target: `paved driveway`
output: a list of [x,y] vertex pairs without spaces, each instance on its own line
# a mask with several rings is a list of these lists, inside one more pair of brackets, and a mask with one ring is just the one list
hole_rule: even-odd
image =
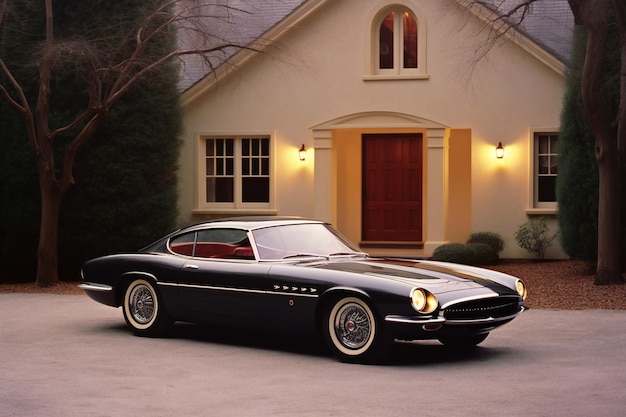
[[219,329],[179,324],[169,338],[155,339],[133,337],[126,329],[121,311],[101,305],[78,295],[0,294],[0,416],[394,416],[596,416],[623,416],[626,409],[626,361],[626,311],[574,311],[532,310],[492,334],[474,353],[458,356],[433,343],[398,345],[394,351],[392,363],[387,366],[363,366],[338,363],[317,340],[269,339],[242,331],[225,333]]

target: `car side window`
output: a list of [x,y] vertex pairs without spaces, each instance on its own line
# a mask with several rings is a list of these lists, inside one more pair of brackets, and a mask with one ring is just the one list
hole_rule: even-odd
[[255,259],[246,231],[238,229],[213,229],[200,230],[196,232],[174,238],[170,243],[170,247],[173,252],[178,254],[200,258],[242,259]]
[[194,252],[194,246],[196,238],[196,233],[192,232],[178,236],[170,240],[169,247],[171,251],[177,254],[182,255],[189,256],[193,256]]

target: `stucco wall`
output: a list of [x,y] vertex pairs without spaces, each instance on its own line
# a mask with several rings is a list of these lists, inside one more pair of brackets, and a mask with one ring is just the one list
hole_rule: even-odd
[[[503,257],[526,257],[526,253],[517,247],[511,236],[526,219],[529,206],[530,156],[530,130],[534,128],[557,129],[564,86],[563,76],[509,40],[496,44],[487,56],[478,61],[474,52],[487,35],[478,19],[443,0],[402,1],[426,20],[418,23],[427,25],[427,79],[373,81],[365,80],[371,18],[387,1],[342,0],[330,2],[293,28],[269,50],[236,69],[197,100],[185,106],[185,144],[181,155],[180,192],[181,222],[189,222],[195,207],[194,192],[196,186],[195,149],[199,134],[251,132],[273,134],[275,150],[276,212],[282,215],[314,216],[314,169],[315,159],[311,127],[342,116],[369,111],[385,111],[414,115],[454,129],[466,129],[466,141],[471,140],[471,195],[471,231],[492,231],[500,233],[507,242]],[[346,212],[343,201],[354,198],[360,189],[360,177],[356,176],[353,184],[342,182],[337,184],[337,221],[345,227],[344,233],[354,236],[360,214]],[[348,133],[342,133],[335,149],[358,151],[356,138]],[[338,175],[346,175],[346,170],[358,162],[343,159],[338,162]],[[500,140],[506,148],[503,160],[495,159],[494,148]],[[298,161],[297,150],[304,143],[309,150],[306,161]],[[563,256],[557,247],[548,252],[551,257]],[[341,151],[342,158],[350,154]]]

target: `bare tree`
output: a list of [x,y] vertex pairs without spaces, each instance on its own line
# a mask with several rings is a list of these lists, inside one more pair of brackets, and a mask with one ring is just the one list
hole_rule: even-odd
[[[37,286],[49,286],[58,283],[58,222],[61,203],[74,184],[73,170],[74,162],[81,148],[90,140],[112,108],[135,86],[150,73],[185,56],[200,56],[209,68],[215,68],[236,50],[253,46],[230,42],[210,32],[211,20],[228,19],[229,13],[244,12],[230,8],[227,2],[204,2],[200,0],[145,0],[143,13],[138,20],[136,16],[117,16],[118,20],[105,28],[95,28],[88,38],[65,38],[58,36],[53,13],[53,0],[45,0],[45,28],[31,64],[37,69],[38,83],[36,98],[30,99],[9,60],[0,53],[0,94],[23,115],[28,140],[37,167],[41,198],[41,221],[38,253]],[[89,89],[88,105],[72,120],[63,126],[54,126],[50,119],[50,99],[52,92],[52,80],[56,71],[61,71],[68,62],[80,62],[80,76],[84,78]],[[2,0],[0,11],[0,47],[6,42],[7,27],[26,17],[19,15],[26,9],[16,7],[18,3],[23,7],[25,1]],[[152,47],[159,38],[179,30],[189,41],[167,50]],[[72,139],[65,149],[59,164],[54,158],[60,135],[71,135]],[[116,47],[104,50],[100,47],[102,36],[108,37]]]
[[[626,3],[622,0],[568,0],[577,25],[581,25],[586,31],[586,52],[583,67],[581,84],[584,114],[595,136],[595,151],[599,172],[598,228],[598,248],[595,284],[600,285],[623,283],[620,260],[621,246],[621,178],[626,163],[621,151],[626,149]],[[511,29],[520,27],[534,3],[546,2],[551,0],[458,0],[470,7],[484,6],[494,11],[487,40],[479,52],[482,57],[494,42],[506,35]],[[611,102],[606,83],[606,62],[615,51],[609,49],[609,32],[611,25],[616,25],[620,35],[621,73],[621,84],[619,112],[616,120],[612,115]]]

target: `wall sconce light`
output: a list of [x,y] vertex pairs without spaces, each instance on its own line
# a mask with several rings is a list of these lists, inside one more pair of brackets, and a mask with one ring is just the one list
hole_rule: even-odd
[[299,150],[299,157],[300,161],[304,161],[306,158],[306,149],[304,144],[303,143],[301,147]]
[[504,147],[503,147],[501,142],[499,142],[497,147],[495,148],[496,156],[498,159],[502,159],[504,155]]

